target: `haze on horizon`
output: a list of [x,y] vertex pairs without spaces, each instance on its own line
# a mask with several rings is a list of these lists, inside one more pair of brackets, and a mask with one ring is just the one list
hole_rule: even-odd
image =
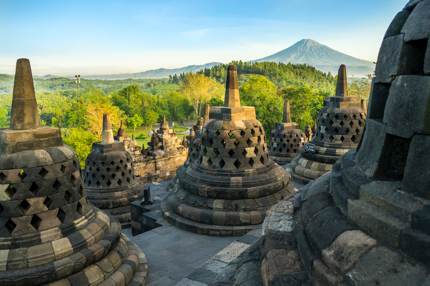
[[264,57],[286,48],[304,38],[310,38],[354,57],[375,61],[384,33],[396,12],[406,4],[407,0],[365,0],[357,1],[323,0],[270,0],[266,1],[248,0],[222,0],[216,1],[182,0],[144,1],[134,0],[115,1],[111,0],[73,1],[38,0],[0,0],[0,73],[13,74],[16,59],[22,57],[31,58],[34,73],[38,75],[50,74],[65,75],[76,74],[105,74],[139,72],[160,67],[169,68],[212,62],[228,62],[234,60],[251,60]]

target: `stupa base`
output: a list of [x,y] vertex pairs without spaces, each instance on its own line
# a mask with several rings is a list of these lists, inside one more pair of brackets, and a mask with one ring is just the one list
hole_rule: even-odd
[[161,201],[161,207],[163,214],[164,218],[171,224],[184,230],[196,233],[205,235],[218,236],[240,236],[245,234],[259,227],[259,225],[246,225],[236,226],[214,225],[206,224],[198,222],[182,217],[178,215],[168,206],[167,200]]

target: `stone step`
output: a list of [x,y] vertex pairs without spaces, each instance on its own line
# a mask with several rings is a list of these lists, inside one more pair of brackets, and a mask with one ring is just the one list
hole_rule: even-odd
[[383,209],[378,207],[371,203],[360,200],[348,200],[348,218],[372,236],[381,241],[393,247],[399,247],[401,232],[406,229],[409,225]]
[[388,213],[392,216],[400,220],[405,223],[410,224],[414,212],[423,208],[425,204],[424,200],[420,199],[400,190],[399,191],[400,184],[395,182],[377,181],[372,182],[372,183],[362,186],[360,190],[360,200],[371,204]]

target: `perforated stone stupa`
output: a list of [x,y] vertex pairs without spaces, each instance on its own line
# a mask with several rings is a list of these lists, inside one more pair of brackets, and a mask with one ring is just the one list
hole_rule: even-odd
[[330,97],[325,100],[323,109],[319,112],[316,125],[316,133],[311,142],[305,145],[302,153],[292,161],[288,168],[295,179],[301,182],[307,183],[317,178],[331,170],[333,165],[339,158],[350,150],[357,147],[361,139],[365,125],[366,109],[364,101],[357,97],[348,96],[347,83],[346,67],[342,64],[339,69],[336,91],[336,96]]
[[307,279],[315,285],[406,285],[411,286],[428,285],[430,278],[430,109],[430,47],[428,43],[430,32],[430,0],[409,2],[395,18],[385,35],[379,55],[370,101],[365,133],[359,149],[348,153],[336,163],[332,171],[304,188],[295,202],[295,211],[292,203],[286,202],[283,211],[283,224],[290,226],[279,236],[279,227],[265,232],[278,233],[278,237],[267,235],[264,241],[272,241],[271,246],[266,246],[262,269],[264,285],[304,285]]
[[91,152],[87,158],[84,173],[84,187],[88,195],[88,199],[95,205],[118,219],[124,227],[129,226],[130,222],[130,203],[135,200],[140,199],[143,195],[143,186],[136,181],[133,169],[133,164],[131,155],[125,149],[123,142],[114,141],[112,128],[107,114],[103,114],[103,121],[102,142],[93,144]]
[[297,123],[292,122],[291,117],[290,106],[289,101],[285,99],[284,101],[283,116],[283,123],[277,123],[274,128],[271,132],[270,149],[270,155],[273,160],[280,165],[284,165],[291,162],[292,159],[297,156],[302,149],[304,145],[308,140],[305,134],[299,127]]
[[148,148],[142,151],[141,157],[135,159],[134,168],[135,175],[139,178],[141,182],[152,182],[170,179],[174,177],[178,168],[183,165],[187,158],[188,151],[181,140],[176,134],[174,130],[170,128],[169,124],[165,117],[164,117],[160,124],[160,128],[153,132]]
[[81,184],[79,163],[74,152],[62,142],[59,129],[39,126],[39,120],[30,65],[28,59],[19,59],[17,62],[14,87],[10,129],[0,129],[0,285],[5,286],[34,285],[144,285],[147,269],[145,255],[121,233],[120,225],[103,212],[91,206],[87,200]]
[[168,197],[163,201],[162,206],[165,217],[174,224],[187,230],[212,235],[239,235],[247,232],[262,223],[267,209],[281,199],[290,197],[294,190],[290,180],[290,176],[278,165],[269,158],[264,130],[261,124],[256,118],[254,107],[242,107],[240,103],[236,66],[229,66],[226,85],[225,106],[221,107],[211,107],[209,121],[205,124],[200,136],[201,144],[196,158],[178,171],[175,185]]

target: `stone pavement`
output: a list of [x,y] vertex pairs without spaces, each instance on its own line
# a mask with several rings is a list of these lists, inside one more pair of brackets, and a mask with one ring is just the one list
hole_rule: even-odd
[[165,286],[174,285],[191,273],[202,266],[209,259],[238,238],[236,237],[215,237],[200,235],[182,230],[173,226],[167,224],[160,227],[133,237],[129,228],[123,231],[128,237],[144,251],[149,262],[149,278],[147,286]]

